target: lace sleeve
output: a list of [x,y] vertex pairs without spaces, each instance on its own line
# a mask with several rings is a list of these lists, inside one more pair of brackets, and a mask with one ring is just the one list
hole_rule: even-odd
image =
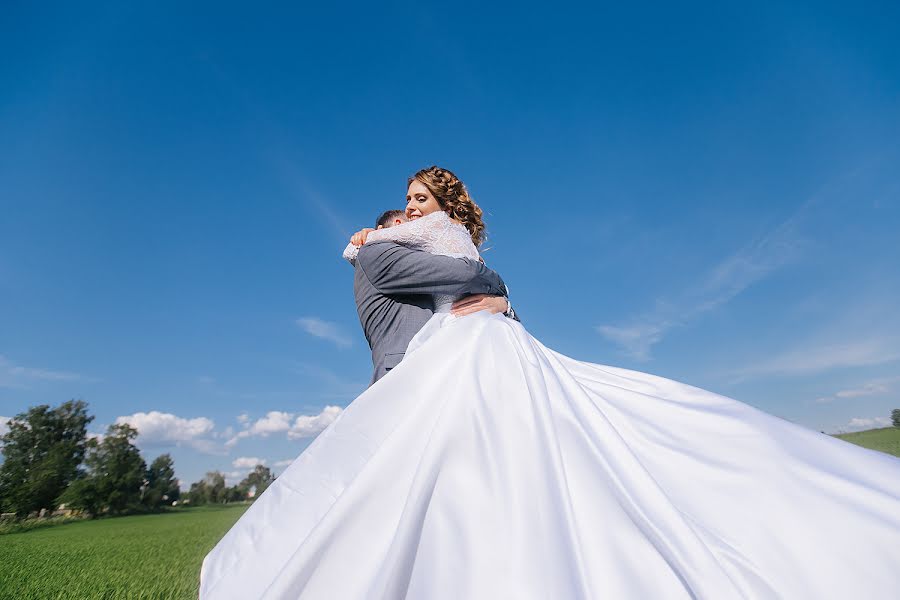
[[343,252],[342,257],[346,260],[352,265],[355,266],[359,248],[351,243],[348,243]]
[[[369,232],[366,242],[391,241],[415,249],[425,249],[423,245],[428,237],[427,231],[434,219],[428,219],[432,215],[390,227]],[[343,257],[354,265],[359,248],[351,243],[344,250]]]
[[[391,241],[409,248],[422,250],[435,254],[473,258],[477,260],[480,256],[464,226],[454,221],[442,210],[417,219],[388,228],[373,231],[367,237],[366,242]],[[354,265],[359,248],[349,243],[342,256]]]

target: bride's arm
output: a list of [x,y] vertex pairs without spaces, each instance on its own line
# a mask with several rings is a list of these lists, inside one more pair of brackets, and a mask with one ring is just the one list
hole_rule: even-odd
[[363,229],[352,236],[350,244],[344,250],[343,257],[354,265],[360,247],[365,244],[381,241],[390,241],[401,244],[409,248],[418,249],[425,249],[429,240],[433,237],[432,233],[436,228],[441,220],[442,213],[427,216],[391,227],[378,229]]

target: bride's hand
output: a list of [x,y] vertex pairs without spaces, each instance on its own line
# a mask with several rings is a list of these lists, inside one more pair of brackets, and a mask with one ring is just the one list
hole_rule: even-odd
[[365,228],[352,235],[350,243],[357,247],[362,246],[365,242],[369,233],[376,230],[371,228]]
[[493,314],[503,313],[509,309],[509,305],[506,297],[483,294],[475,294],[461,299],[454,302],[451,308],[451,314],[458,317],[468,315],[482,310],[486,310]]

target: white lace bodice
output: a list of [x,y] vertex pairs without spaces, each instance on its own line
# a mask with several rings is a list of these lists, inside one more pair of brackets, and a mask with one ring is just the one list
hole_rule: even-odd
[[[433,254],[471,258],[478,261],[480,256],[466,227],[455,221],[442,211],[437,211],[423,217],[391,227],[370,232],[367,237],[367,242],[391,241],[410,248],[426,251]],[[359,248],[349,243],[343,252],[343,257],[354,264]]]
[[[367,237],[366,242],[391,241],[412,249],[422,250],[434,254],[480,260],[480,255],[471,238],[469,231],[461,224],[442,211],[437,211],[420,218],[391,227],[370,232]],[[449,306],[456,298],[439,296],[435,298],[436,312],[449,312]],[[359,248],[349,243],[342,256],[351,263],[355,263]]]

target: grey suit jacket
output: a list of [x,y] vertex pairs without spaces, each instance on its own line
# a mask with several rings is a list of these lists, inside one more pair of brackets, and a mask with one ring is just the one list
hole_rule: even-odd
[[378,380],[401,361],[410,341],[433,315],[433,295],[463,296],[480,293],[507,296],[506,286],[498,275],[478,261],[430,254],[423,251],[410,249],[392,242],[384,241],[365,244],[360,248],[355,269],[354,290],[359,318],[372,352],[374,371],[372,383]]

